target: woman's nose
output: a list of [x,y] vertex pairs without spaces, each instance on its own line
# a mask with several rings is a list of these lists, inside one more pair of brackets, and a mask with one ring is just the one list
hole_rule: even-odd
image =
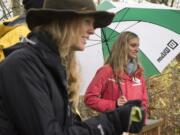
[[94,30],[94,25],[91,25],[90,27],[89,34],[94,34],[95,28]]

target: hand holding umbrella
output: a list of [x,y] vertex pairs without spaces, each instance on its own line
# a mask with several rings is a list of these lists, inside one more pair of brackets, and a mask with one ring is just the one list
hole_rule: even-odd
[[126,97],[124,96],[120,96],[117,100],[117,104],[118,108],[119,106],[123,106],[127,101]]

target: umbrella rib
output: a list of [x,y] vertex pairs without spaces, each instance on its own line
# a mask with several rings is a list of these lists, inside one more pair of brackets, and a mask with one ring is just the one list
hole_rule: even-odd
[[[121,31],[123,32],[136,25],[142,21],[139,21],[131,25],[123,30]],[[109,37],[112,38],[117,37],[115,36],[111,36],[113,37]],[[115,29],[114,28],[114,30],[115,30]]]
[[[103,39],[103,40],[105,39],[95,33],[93,34],[95,35],[101,39]],[[100,41],[100,40],[99,39],[99,41]]]
[[110,49],[107,42],[108,42],[108,38],[107,40],[104,30],[102,28],[102,33],[104,38],[105,36],[104,40],[103,40],[108,50],[108,51],[110,55]]
[[84,48],[86,48],[91,47],[97,45],[101,44],[100,43],[96,43],[96,44],[89,45]]
[[[122,17],[119,22],[115,27],[114,30],[119,26],[121,21],[123,20],[127,13],[129,9],[127,9],[125,13]],[[114,32],[113,30],[109,36],[109,40],[111,37],[111,36]]]
[[[89,45],[84,48],[86,48],[90,47],[101,44],[102,43],[97,43],[95,44]],[[103,43],[105,43],[104,41]],[[99,41],[100,41],[100,40],[99,39]]]
[[89,39],[87,40],[92,41],[101,41],[101,40]]

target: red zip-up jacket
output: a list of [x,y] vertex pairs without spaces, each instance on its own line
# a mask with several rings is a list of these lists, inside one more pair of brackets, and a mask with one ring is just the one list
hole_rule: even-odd
[[[116,100],[121,96],[120,91],[114,77],[112,69],[109,65],[105,65],[99,69],[87,89],[84,100],[85,104],[89,107],[100,112],[108,111],[113,110],[116,108]],[[121,89],[123,94],[126,98],[128,100],[133,100],[138,99],[142,101],[142,105],[146,111],[147,109],[148,97],[144,78],[142,74],[142,69],[138,68],[136,72],[135,72],[133,76],[129,76],[126,72],[121,73],[119,76],[121,81],[120,80]]]

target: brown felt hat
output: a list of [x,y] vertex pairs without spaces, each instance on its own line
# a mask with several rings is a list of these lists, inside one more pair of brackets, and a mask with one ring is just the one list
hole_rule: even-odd
[[41,8],[43,4],[43,0],[23,0],[22,2],[24,6],[25,9],[28,10],[31,8]]
[[53,20],[59,18],[60,20],[64,18],[75,16],[84,16],[88,15],[89,16],[93,16],[95,20],[94,27],[97,28],[101,28],[106,26],[110,24],[111,23],[114,16],[114,14],[109,12],[103,11],[97,11],[94,3],[93,0],[45,0],[43,6],[43,8],[35,9],[30,9],[27,14],[26,18],[27,24],[30,30],[37,26],[48,23]]

